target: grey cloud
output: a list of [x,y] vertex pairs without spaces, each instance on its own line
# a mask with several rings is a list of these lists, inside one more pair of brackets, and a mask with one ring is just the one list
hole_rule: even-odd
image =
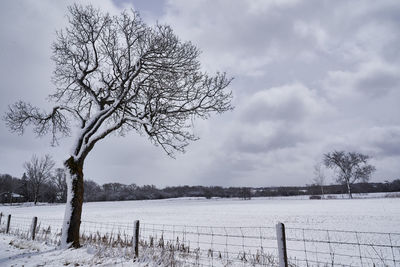
[[304,133],[295,131],[290,128],[290,124],[285,126],[281,126],[277,129],[272,131],[270,127],[265,127],[265,132],[271,132],[264,137],[262,133],[258,133],[258,138],[256,139],[251,135],[244,133],[235,136],[235,138],[231,141],[232,145],[236,151],[240,151],[242,153],[249,153],[253,154],[266,153],[276,150],[281,149],[294,147],[300,143],[306,142],[310,140]]
[[325,142],[323,149],[325,152],[335,150],[358,151],[367,154],[380,161],[390,160],[390,158],[395,158],[400,159],[400,126],[391,126],[389,125],[384,127],[376,126],[354,129],[343,134],[332,138],[329,142]]
[[320,1],[296,1],[287,6],[274,5],[270,2],[234,1],[206,1],[201,4],[178,0],[169,2],[164,20],[172,24],[180,35],[197,43],[203,48],[208,55],[204,60],[211,69],[222,68],[239,75],[264,75],[274,80],[276,76],[290,81],[296,74],[301,73],[303,78],[315,79],[321,71],[346,67],[342,61],[346,60],[348,64],[354,64],[355,56],[364,57],[367,53],[376,52],[369,49],[365,50],[363,43],[386,44],[387,40],[359,40],[355,37],[374,17],[380,23],[389,23],[380,19],[375,10],[379,7],[385,12],[391,10],[395,2],[390,1],[377,5],[370,1],[362,3],[341,3],[333,5]]
[[242,114],[241,118],[243,122],[252,124],[253,123],[258,123],[264,121],[273,121],[277,120],[292,121],[302,119],[306,114],[306,108],[302,102],[292,97],[283,102],[278,105],[271,105],[271,102],[265,102],[266,99],[260,98],[255,99],[247,106]]
[[243,122],[254,123],[258,123],[264,121],[278,121],[295,122],[299,123],[302,119],[319,116],[328,111],[328,106],[324,98],[318,95],[310,89],[298,83],[296,84],[291,84],[260,91],[254,94],[245,101],[242,106],[238,108],[239,116]]
[[362,78],[358,81],[356,85],[359,90],[365,90],[367,94],[371,95],[373,97],[381,96],[386,94],[389,91],[395,88],[398,88],[400,84],[400,71],[397,73],[391,72],[387,72],[380,70],[376,71],[378,72],[373,73],[369,73],[368,76]]
[[380,157],[400,157],[400,127],[396,127],[380,128],[372,128],[368,134],[368,140],[371,145],[377,152]]
[[267,67],[271,63],[280,65],[280,62],[293,61],[300,52],[310,46],[310,40],[306,38],[300,38],[296,35],[293,22],[299,15],[296,9],[296,5],[284,7],[277,7],[272,5],[267,8],[257,7],[257,3],[251,6],[252,2],[240,1],[223,1],[204,3],[200,6],[185,1],[169,1],[168,14],[164,19],[175,27],[178,33],[196,42],[210,56],[205,59],[206,64],[212,68],[221,67],[234,74],[250,76],[268,74]]

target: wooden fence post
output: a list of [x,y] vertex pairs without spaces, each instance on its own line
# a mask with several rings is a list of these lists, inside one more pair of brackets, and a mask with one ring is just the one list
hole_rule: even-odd
[[3,214],[4,213],[0,212],[0,225],[1,227],[1,222]]
[[11,214],[9,214],[8,217],[7,225],[6,229],[6,233],[9,233],[10,224],[11,220]]
[[134,258],[138,258],[139,254],[139,220],[135,220],[134,223],[133,243],[134,253]]
[[285,228],[284,224],[279,222],[276,226],[277,239],[278,247],[279,263],[279,267],[288,267],[287,251],[286,244]]
[[33,217],[31,229],[31,234],[32,240],[35,240],[35,236],[37,224],[37,217],[35,217],[37,216]]

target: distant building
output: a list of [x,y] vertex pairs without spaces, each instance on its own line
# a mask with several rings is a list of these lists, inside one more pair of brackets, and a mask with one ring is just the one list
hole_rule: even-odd
[[13,192],[4,192],[0,194],[0,202],[4,204],[7,203],[19,203],[24,202],[25,197],[21,195]]

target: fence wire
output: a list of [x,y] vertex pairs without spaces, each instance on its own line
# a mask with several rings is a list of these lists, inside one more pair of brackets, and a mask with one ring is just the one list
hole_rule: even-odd
[[140,234],[143,246],[152,248],[153,247],[177,251],[185,253],[188,256],[182,260],[195,259],[202,264],[206,263],[212,266],[220,264],[224,266],[236,264],[247,265],[252,266],[256,265],[263,266],[276,266],[277,260],[275,229],[274,227],[219,227],[178,225],[156,224],[142,224],[140,228]]
[[400,233],[390,233],[370,232],[317,229],[295,228],[286,228],[286,233],[287,251],[290,258],[289,261],[298,266],[380,266],[400,266]]
[[[140,257],[135,260],[144,262],[151,260],[162,266],[168,265],[179,266],[279,266],[276,231],[276,227],[227,227],[157,224],[140,222],[139,233]],[[285,233],[286,239],[286,247],[289,266],[400,266],[400,233],[361,232],[320,229],[294,228],[286,227]],[[82,221],[80,229],[81,244],[89,244],[109,248],[116,255],[122,255],[126,257],[133,257],[134,223],[126,223],[91,221]],[[60,244],[62,224],[63,220],[43,217],[38,219],[36,230],[36,240],[49,242],[56,245]],[[12,216],[8,233],[29,239],[32,237],[32,217]],[[0,232],[6,232],[8,216],[2,215],[0,223]]]

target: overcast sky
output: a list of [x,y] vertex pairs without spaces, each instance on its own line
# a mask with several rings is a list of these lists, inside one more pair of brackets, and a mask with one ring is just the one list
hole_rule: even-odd
[[[203,51],[201,58],[204,69],[209,72],[224,71],[235,78],[230,87],[234,94],[234,111],[216,116],[207,121],[196,120],[194,132],[201,138],[187,147],[187,152],[171,159],[158,147],[153,146],[147,139],[133,132],[124,138],[112,136],[97,145],[85,161],[85,177],[100,183],[111,182],[153,184],[157,186],[181,185],[264,186],[311,184],[313,176],[313,166],[322,159],[323,154],[335,150],[357,151],[371,155],[377,170],[370,181],[400,179],[400,0],[387,1],[257,0],[202,0],[196,1],[178,0],[160,1],[97,0],[79,2],[89,3],[113,14],[127,8],[135,8],[149,25],[157,21],[171,25],[182,40],[190,40]],[[65,26],[67,6],[73,1],[31,0],[1,0],[0,5],[0,112],[2,117],[8,106],[20,99],[45,108],[52,106],[46,99],[54,87],[51,81],[53,66],[50,47],[55,37],[55,31]],[[62,139],[59,147],[50,147],[50,138],[36,138],[29,127],[22,137],[9,132],[4,122],[0,120],[0,172],[19,177],[24,173],[23,162],[29,160],[34,153],[38,155],[50,154],[55,158],[59,167],[68,156],[73,138]],[[327,183],[334,182],[329,175]]]

